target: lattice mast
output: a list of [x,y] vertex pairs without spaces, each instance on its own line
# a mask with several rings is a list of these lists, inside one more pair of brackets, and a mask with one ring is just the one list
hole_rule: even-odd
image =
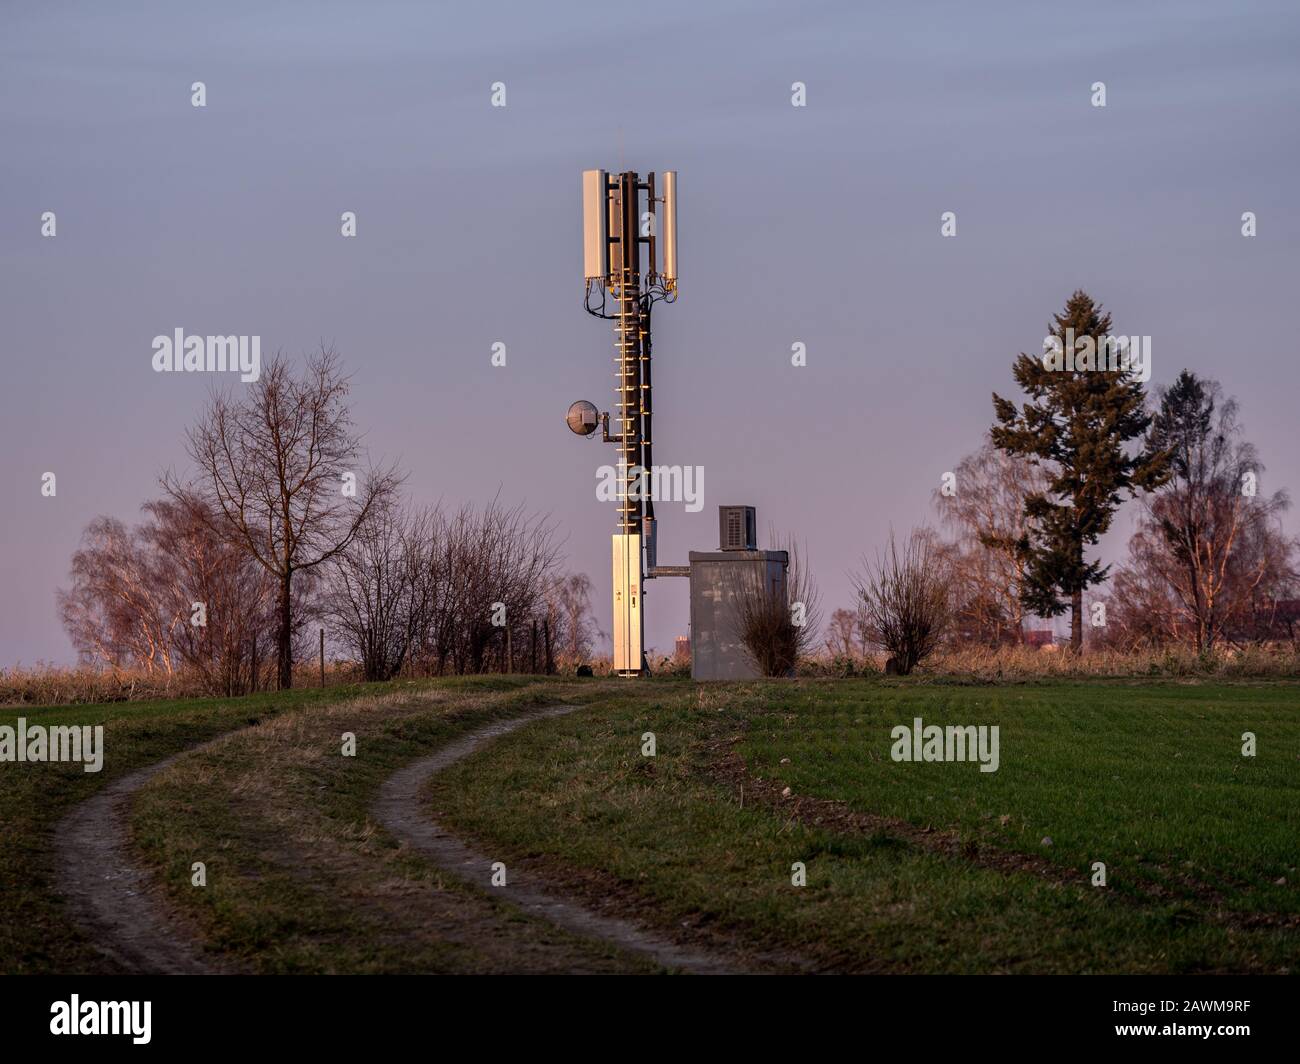
[[[610,413],[598,415],[603,439],[618,446],[618,509],[612,550],[614,668],[619,674],[633,676],[645,671],[642,612],[645,580],[655,577],[657,540],[653,500],[647,491],[652,460],[653,395],[651,373],[651,308],[656,300],[675,301],[677,288],[676,171],[662,173],[662,194],[657,196],[655,174],[648,174],[644,183],[635,171],[612,175],[599,169],[583,172],[585,308],[591,314],[615,322],[615,434],[609,432]],[[597,428],[595,406],[581,401],[569,408],[569,427],[588,436]]]

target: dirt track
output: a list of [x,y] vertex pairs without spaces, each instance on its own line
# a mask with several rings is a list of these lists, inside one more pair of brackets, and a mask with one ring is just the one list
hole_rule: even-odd
[[147,873],[133,863],[128,853],[126,821],[130,799],[148,780],[203,744],[120,778],[93,797],[79,804],[58,824],[54,839],[60,892],[68,899],[71,913],[84,927],[99,950],[117,967],[129,973],[214,974],[226,969],[205,958],[196,940],[168,913]]
[[[112,967],[126,973],[219,974],[233,970],[226,962],[205,952],[198,936],[162,897],[150,874],[133,862],[127,841],[130,798],[150,780],[183,757],[212,745],[205,743],[122,777],[72,810],[59,824],[54,835],[58,889],[68,899],[70,915],[81,924]],[[562,706],[531,712],[484,726],[398,771],[384,782],[371,810],[376,822],[439,868],[479,888],[483,894],[504,901],[571,934],[609,944],[670,970],[716,974],[734,969],[718,956],[680,945],[619,918],[599,914],[570,899],[545,892],[524,873],[511,869],[506,887],[491,886],[491,858],[480,855],[436,824],[420,800],[420,790],[427,779],[504,735],[533,722],[566,713],[577,707]],[[478,939],[509,938],[503,927],[479,926]],[[560,950],[552,948],[551,967],[574,962]],[[521,971],[537,966],[518,957]]]
[[371,813],[388,831],[446,871],[574,934],[604,940],[622,949],[648,957],[665,968],[696,973],[724,973],[732,967],[719,957],[680,946],[626,921],[597,914],[572,901],[546,893],[520,873],[507,869],[507,886],[491,886],[491,859],[474,851],[435,823],[420,800],[421,787],[429,778],[500,737],[537,720],[563,715],[578,707],[560,706],[489,724],[398,771],[384,783]]

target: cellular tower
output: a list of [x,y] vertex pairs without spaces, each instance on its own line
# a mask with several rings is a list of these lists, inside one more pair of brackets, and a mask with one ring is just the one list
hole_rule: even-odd
[[583,400],[570,405],[566,422],[575,433],[589,437],[599,426],[604,441],[617,445],[617,521],[612,539],[613,665],[618,675],[635,676],[644,673],[643,618],[644,581],[659,576],[689,576],[689,567],[657,566],[654,501],[647,489],[653,464],[653,400],[651,366],[651,312],[655,301],[674,302],[677,294],[676,171],[663,171],[657,186],[656,175],[587,169],[582,176],[584,235],[584,306],[588,314],[614,322],[616,411],[611,435],[610,414]]

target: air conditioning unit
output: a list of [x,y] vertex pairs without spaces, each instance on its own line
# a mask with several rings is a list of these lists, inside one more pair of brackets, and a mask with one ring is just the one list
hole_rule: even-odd
[[756,509],[751,506],[720,506],[720,550],[749,551],[756,550]]

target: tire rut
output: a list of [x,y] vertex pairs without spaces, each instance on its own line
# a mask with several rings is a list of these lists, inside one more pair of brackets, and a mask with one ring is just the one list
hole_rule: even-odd
[[117,967],[130,974],[218,974],[228,969],[205,956],[199,942],[157,896],[153,877],[134,862],[129,853],[127,819],[131,798],[144,784],[183,757],[212,745],[206,742],[121,777],[90,798],[78,804],[59,822],[54,834],[57,890],[67,899],[72,916],[88,934],[96,948]]
[[591,911],[573,900],[553,894],[530,882],[526,875],[511,873],[505,886],[489,887],[492,862],[436,823],[419,797],[425,781],[499,738],[531,723],[564,715],[580,707],[558,706],[491,723],[404,767],[385,781],[374,804],[371,815],[392,834],[440,868],[574,934],[603,940],[624,950],[646,956],[665,968],[701,974],[720,974],[735,971],[734,965],[716,955],[681,945],[630,922]]

